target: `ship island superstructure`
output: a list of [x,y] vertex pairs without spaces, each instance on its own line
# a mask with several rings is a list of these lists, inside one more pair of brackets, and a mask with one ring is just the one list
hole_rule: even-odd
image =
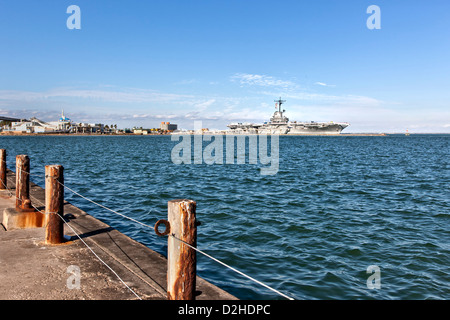
[[314,134],[340,134],[342,130],[343,130],[351,124],[344,122],[317,122],[313,121],[307,122],[303,122],[291,121],[284,115],[285,111],[281,107],[286,101],[281,99],[281,96],[279,100],[275,100],[277,109],[269,121],[262,124],[246,123],[232,123],[227,126],[229,128],[228,133],[231,134],[270,134],[291,135]]

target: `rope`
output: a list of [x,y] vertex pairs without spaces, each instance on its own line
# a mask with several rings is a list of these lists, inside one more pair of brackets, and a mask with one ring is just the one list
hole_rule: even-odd
[[[217,259],[197,248],[176,237],[173,234],[168,236],[170,236],[186,245],[197,252],[198,252],[216,262],[237,273],[262,286],[268,289],[289,300],[294,300],[294,299],[258,280],[240,271]],[[76,195],[104,209],[120,216],[136,223],[143,226],[148,228],[153,229],[154,227],[127,216],[94,201],[84,196],[63,184],[60,181],[56,180],[59,184]],[[90,248],[67,222],[58,214],[58,215],[64,222],[77,236],[85,245],[105,266],[109,268],[128,289],[140,299],[142,300],[132,289],[128,287],[118,275]],[[36,207],[32,206],[37,210],[39,211]]]
[[66,186],[62,183],[57,180],[57,182],[65,188],[73,193],[78,196],[104,209],[121,216],[127,219],[146,227],[149,228],[153,229],[153,227],[151,226],[134,219],[118,212],[109,208],[94,201],[82,195],[77,192]]
[[172,234],[171,237],[179,241],[198,252],[213,260],[222,265],[243,276],[251,280],[268,289],[288,299],[289,300],[294,300],[294,299],[269,286],[236,269],[217,259],[197,248],[193,246],[178,238]]
[[[182,240],[178,238],[173,235],[168,235],[181,242],[198,252],[218,263],[241,275],[272,291],[290,300],[294,300],[294,299],[269,286],[238,270],[217,259],[197,248],[190,245]],[[111,212],[119,215],[127,219],[146,227],[153,229],[154,227],[150,226],[132,218],[122,214],[116,211],[106,207],[76,192],[62,183],[58,181],[58,183],[62,185],[65,188],[82,198]]]
[[13,197],[14,196],[11,189],[1,180],[2,185],[6,188],[3,190],[7,190],[9,193],[10,197]]
[[[37,211],[43,214],[45,214],[46,213],[40,210],[34,205],[33,206],[33,202],[37,202],[40,206],[45,207],[45,205],[36,198],[30,195],[29,196],[32,201],[30,205]],[[22,199],[18,198],[6,184],[2,181],[1,182],[2,184],[8,192],[10,196],[20,201],[24,201]],[[21,172],[25,173],[29,173],[28,172],[21,170]],[[51,213],[53,213],[52,211]]]
[[123,284],[127,289],[131,292],[140,300],[142,300],[142,298],[126,284],[118,274],[105,262],[96,254],[93,250],[81,237],[72,227],[71,225],[66,222],[62,216],[58,213],[56,213],[59,218],[70,228],[84,245],[91,251],[94,256],[112,272]]
[[15,168],[20,170],[20,173],[28,174],[30,176],[42,177],[42,174],[37,174],[25,171],[26,170],[22,170],[22,168],[15,166],[17,167]]
[[[37,199],[33,197],[32,201],[31,205],[35,210],[43,214],[56,214],[72,231],[100,262],[106,266],[124,285],[127,289],[131,292],[140,300],[142,300],[142,298],[126,284],[116,272],[105,262],[96,254],[93,250],[68,223],[64,219],[58,212],[49,212],[47,213],[40,210],[34,205],[33,206],[33,202],[37,202],[40,206],[45,206],[44,204]],[[17,198],[12,192],[12,190],[8,187],[1,181],[3,185],[9,193],[11,198],[12,197],[13,197],[22,201],[22,199]],[[25,171],[21,170],[21,172],[27,173]],[[31,196],[30,194],[30,198],[32,198]]]

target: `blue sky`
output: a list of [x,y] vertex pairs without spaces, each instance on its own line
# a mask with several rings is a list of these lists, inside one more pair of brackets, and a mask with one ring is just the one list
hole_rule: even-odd
[[[450,2],[446,0],[420,1],[388,0],[305,1],[297,0],[224,0],[144,1],[140,0],[50,1],[0,0],[0,115],[22,117],[35,116],[47,121],[56,120],[63,109],[68,117],[77,122],[99,122],[127,127],[157,127],[161,121],[170,121],[188,129],[193,128],[195,120],[202,120],[205,128],[224,129],[229,122],[261,122],[268,119],[275,109],[273,100],[281,96],[287,100],[285,107],[290,120],[321,121],[342,121],[352,123],[344,132],[443,132],[450,132]],[[375,4],[381,8],[381,30],[369,30],[366,25],[368,6]],[[69,30],[65,24],[69,16],[66,12],[69,5],[78,5],[81,10],[81,30]]]

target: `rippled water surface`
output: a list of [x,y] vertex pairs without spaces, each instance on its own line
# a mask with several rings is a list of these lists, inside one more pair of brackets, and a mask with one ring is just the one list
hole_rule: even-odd
[[[187,198],[197,201],[197,216],[202,223],[198,231],[198,248],[296,299],[450,299],[450,198],[449,135],[393,136],[383,137],[280,137],[280,158],[279,171],[276,175],[262,176],[257,164],[236,165],[174,165],[171,160],[171,150],[179,142],[172,142],[169,136],[29,137],[0,137],[0,147],[8,150],[8,168],[15,168],[15,154],[30,155],[34,182],[44,187],[44,164],[62,164],[65,168],[65,181],[67,186],[104,205],[150,225],[167,216],[167,200]],[[241,299],[284,299],[279,296],[203,256],[198,255],[198,274]],[[89,213],[162,254],[166,254],[166,239],[157,237],[154,232],[104,210],[66,191],[66,199]],[[381,289],[367,289],[367,268],[372,265],[380,267]]]

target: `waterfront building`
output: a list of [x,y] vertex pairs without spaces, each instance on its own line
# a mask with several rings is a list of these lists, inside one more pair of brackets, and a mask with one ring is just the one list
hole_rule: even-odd
[[4,130],[5,132],[22,133],[47,133],[60,131],[64,127],[60,127],[54,123],[48,123],[36,118],[31,118],[30,120],[26,120],[17,122],[12,122],[11,127]]
[[3,132],[8,133],[24,134],[41,133],[86,133],[90,134],[93,133],[100,134],[105,132],[105,127],[103,124],[95,123],[78,123],[72,122],[69,118],[64,115],[64,111],[63,109],[60,119],[57,121],[50,122],[46,122],[34,117],[29,120],[25,120],[15,121],[11,122],[10,126],[3,126]]
[[176,131],[178,128],[177,124],[172,124],[169,122],[161,122],[160,127],[161,130],[164,131]]
[[104,133],[106,127],[102,124],[88,123],[72,123],[70,127],[70,132],[73,133],[95,133],[99,134]]

